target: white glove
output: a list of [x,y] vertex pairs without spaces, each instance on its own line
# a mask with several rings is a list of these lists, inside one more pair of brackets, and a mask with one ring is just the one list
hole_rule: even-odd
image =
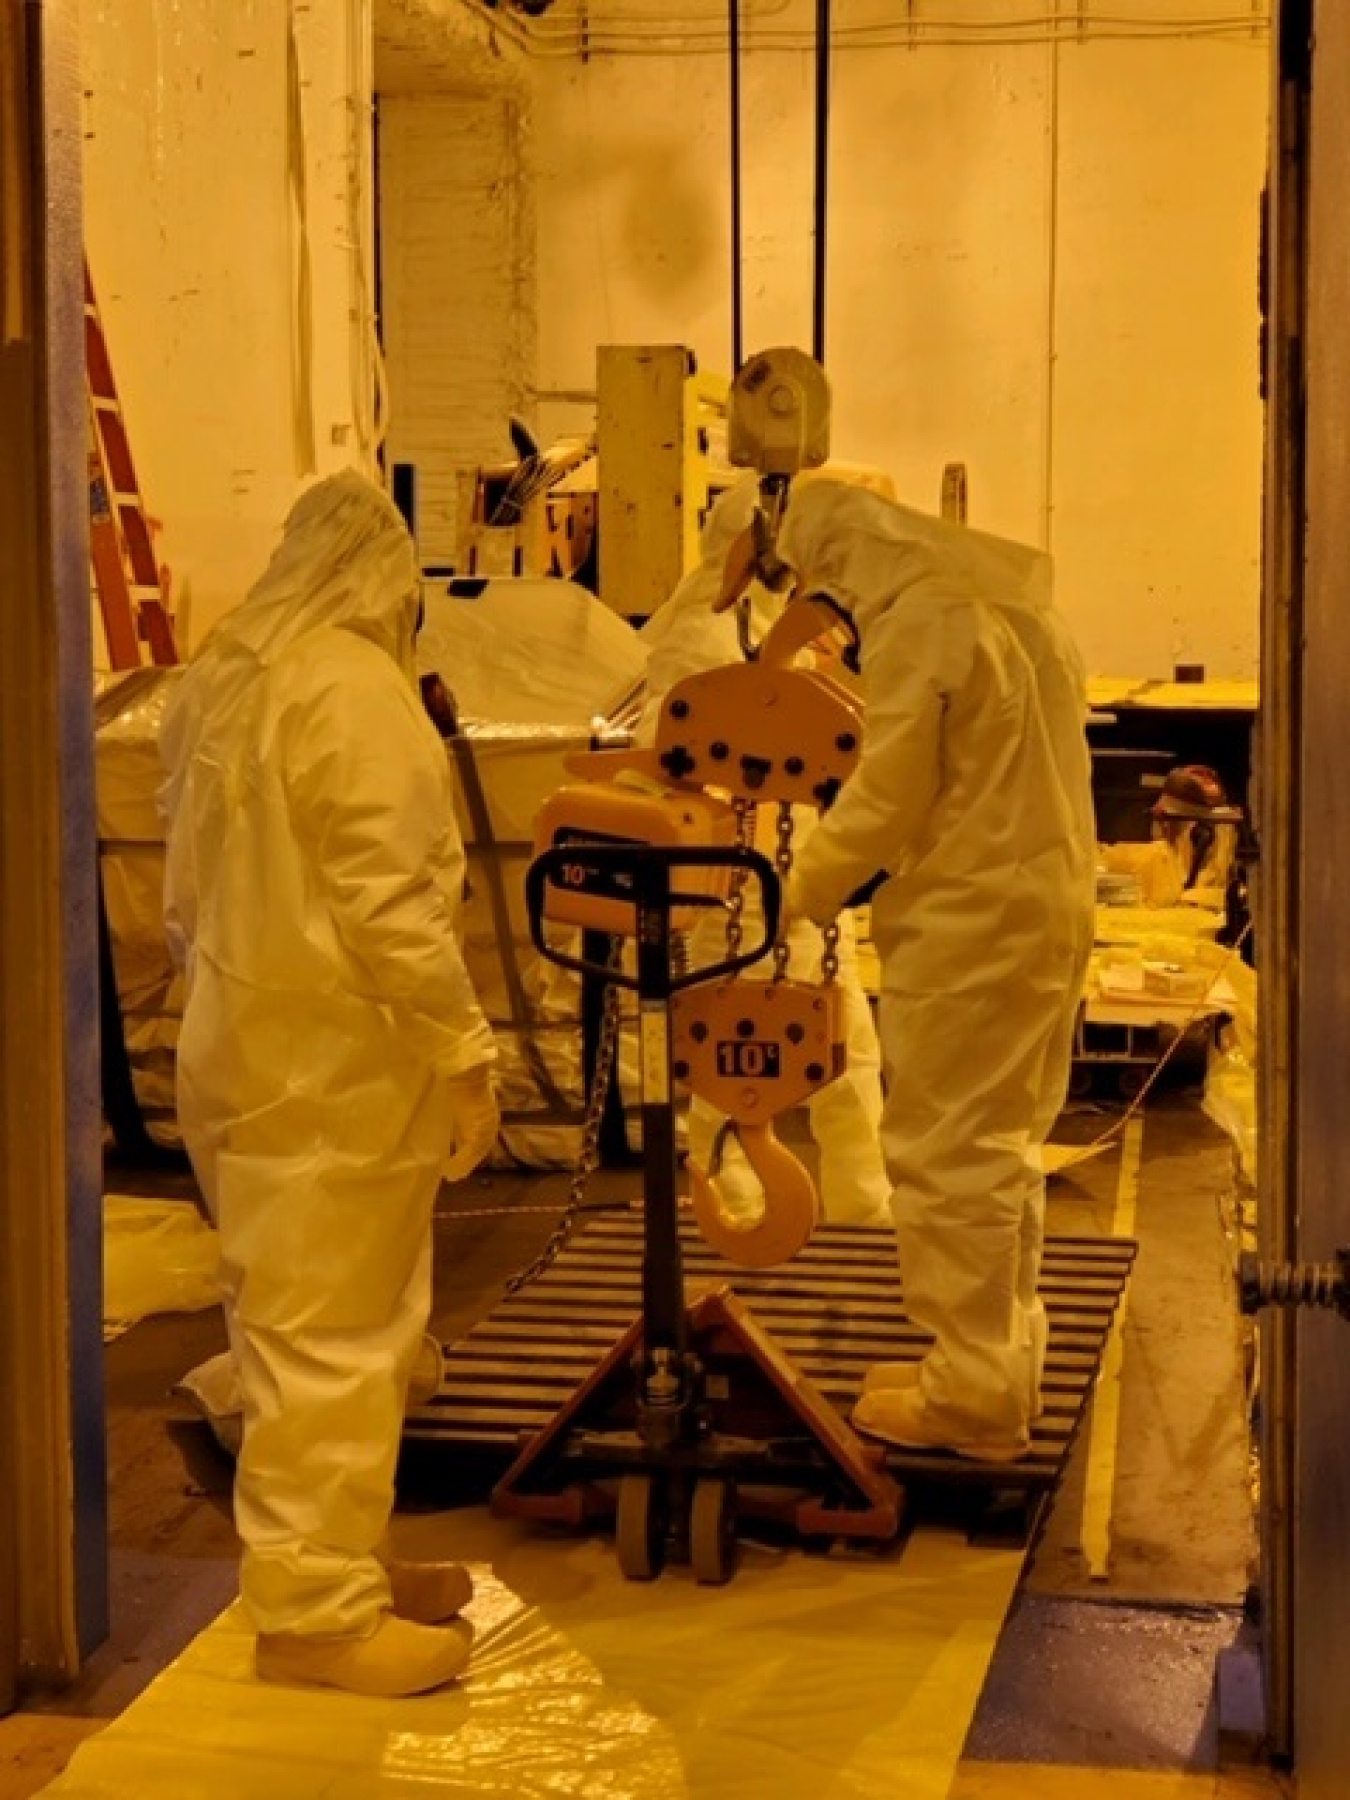
[[453,1150],[442,1170],[443,1179],[450,1182],[463,1180],[479,1166],[492,1150],[500,1129],[500,1115],[488,1064],[481,1064],[466,1072],[446,1078],[447,1096],[453,1130]]

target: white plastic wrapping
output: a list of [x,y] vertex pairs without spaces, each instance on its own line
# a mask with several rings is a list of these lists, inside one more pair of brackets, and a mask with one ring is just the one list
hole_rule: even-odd
[[424,617],[416,651],[419,672],[439,672],[465,719],[509,725],[582,726],[607,715],[640,678],[647,654],[633,628],[581,586],[552,578],[426,581],[423,586]]

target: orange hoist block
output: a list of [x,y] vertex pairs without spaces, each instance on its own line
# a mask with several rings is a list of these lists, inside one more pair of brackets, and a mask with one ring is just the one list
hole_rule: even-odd
[[727,1213],[716,1186],[716,1170],[689,1166],[694,1214],[705,1239],[727,1260],[744,1267],[769,1267],[789,1259],[805,1246],[820,1218],[816,1184],[800,1160],[775,1137],[771,1119],[806,1100],[842,1073],[847,1059],[844,993],[836,986],[782,978],[768,981],[726,979],[684,989],[672,1001],[672,1073],[699,1097],[725,1115],[765,1193],[760,1217],[746,1224]]
[[[636,934],[636,910],[629,876],[586,862],[586,844],[643,844],[669,846],[732,845],[736,840],[736,815],[730,804],[705,794],[613,780],[578,783],[554,790],[535,816],[535,856],[549,849],[575,849],[575,859],[564,862],[560,877],[548,883],[542,915],[551,922],[625,936]],[[720,905],[730,888],[731,872],[721,867],[681,871],[679,893],[671,912],[671,930],[688,929],[700,910],[698,899]]]
[[656,750],[662,771],[672,782],[720,788],[745,801],[783,801],[827,808],[859,760],[863,738],[860,703],[841,685],[819,672],[751,663],[730,664],[690,676],[671,687],[657,725]]

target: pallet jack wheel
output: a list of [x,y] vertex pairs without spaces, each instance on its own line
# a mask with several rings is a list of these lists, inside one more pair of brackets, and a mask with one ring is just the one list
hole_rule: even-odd
[[661,1572],[665,1558],[666,1524],[664,1493],[655,1476],[646,1473],[627,1474],[620,1479],[615,1524],[616,1554],[622,1574],[629,1580],[652,1580]]
[[704,1478],[695,1485],[689,1521],[689,1544],[690,1562],[696,1581],[706,1585],[723,1585],[734,1575],[737,1554],[735,1489],[731,1482],[716,1478]]

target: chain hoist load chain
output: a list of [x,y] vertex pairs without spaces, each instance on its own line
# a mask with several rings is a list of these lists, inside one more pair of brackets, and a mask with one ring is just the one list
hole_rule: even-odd
[[836,919],[822,929],[821,981],[827,987],[833,985],[837,979],[839,968],[838,946],[840,937],[840,927]]
[[[622,989],[614,981],[605,986],[594,1070],[585,1110],[578,1153],[571,1178],[567,1199],[547,1242],[533,1261],[507,1280],[505,1291],[509,1296],[546,1273],[564,1249],[575,1231],[589,1182],[600,1162],[600,1139],[606,1099],[613,1074],[622,1017]],[[610,968],[617,972],[623,962],[624,946],[622,938],[612,940],[609,961]]]
[[[734,958],[739,954],[743,935],[743,918],[747,875],[742,871],[735,871],[732,876],[727,898],[725,945],[728,958]],[[753,805],[743,800],[732,802],[735,819],[734,842],[738,848],[750,848],[753,844],[756,810]]]
[[[779,803],[777,814],[773,863],[785,894],[792,868],[794,818],[792,804],[785,801]],[[773,982],[780,982],[786,979],[790,948],[786,927],[780,929],[772,952]]]

